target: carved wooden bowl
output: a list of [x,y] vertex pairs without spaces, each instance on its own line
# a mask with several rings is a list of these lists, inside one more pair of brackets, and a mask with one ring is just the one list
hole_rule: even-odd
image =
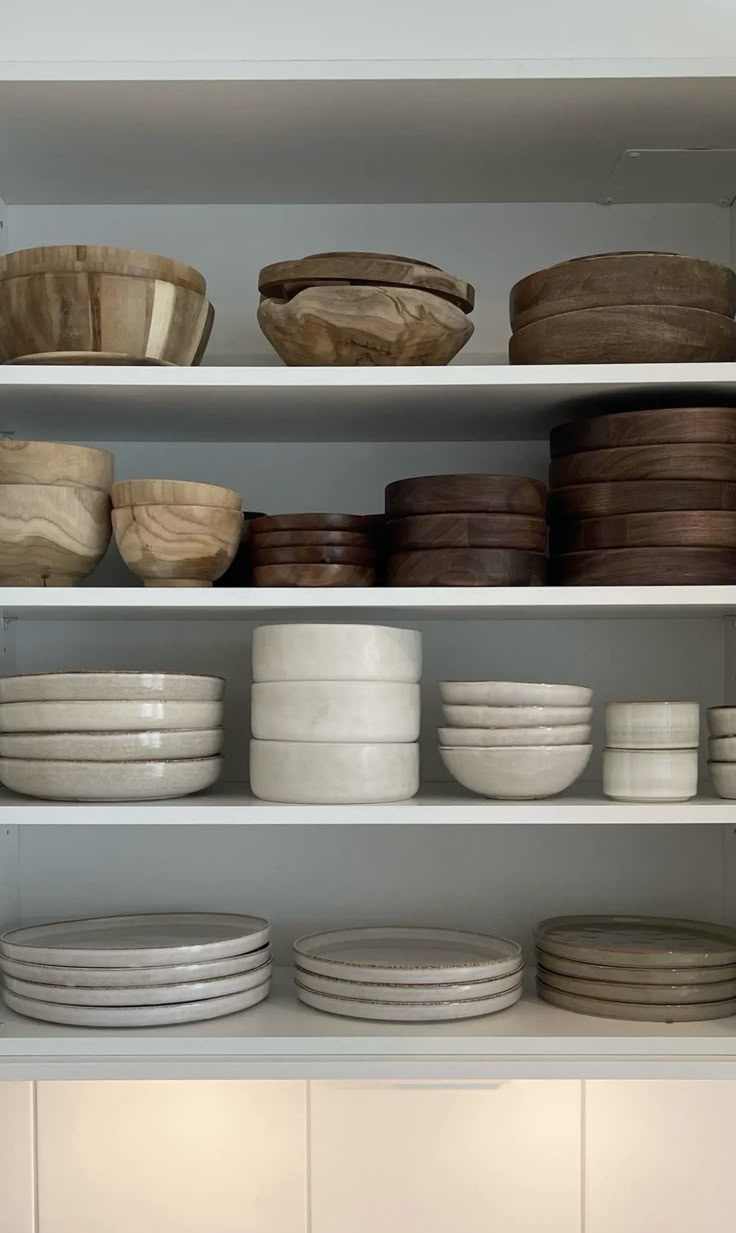
[[0,582],[6,586],[74,586],[91,573],[104,556],[111,534],[109,495],[97,489],[49,484],[0,484]]
[[66,443],[8,439],[0,441],[0,485],[53,485],[96,489],[108,495],[113,482],[114,466],[114,457],[112,453],[101,449]]
[[118,549],[128,568],[149,587],[208,587],[227,570],[232,562],[240,543],[243,520],[239,510],[213,506],[170,504],[143,504],[112,509],[112,524]]
[[532,323],[514,333],[509,342],[509,359],[512,364],[718,362],[736,360],[736,322],[726,316],[698,308],[629,304],[616,307],[590,308],[562,313]]
[[75,245],[68,244],[34,247],[16,251],[0,256],[0,280],[41,273],[87,273],[117,274],[158,279],[203,294],[207,291],[205,279],[197,270],[175,259],[142,251],[104,245]]

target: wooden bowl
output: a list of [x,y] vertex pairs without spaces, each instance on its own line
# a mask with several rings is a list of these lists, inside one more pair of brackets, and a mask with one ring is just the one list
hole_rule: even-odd
[[688,546],[736,548],[736,511],[716,510],[693,511],[680,510],[667,512],[623,514],[606,517],[554,523],[550,532],[550,549],[552,554],[573,553],[598,549],[633,547],[683,547]]
[[520,329],[509,341],[509,359],[511,364],[659,363],[733,361],[736,357],[736,323],[725,316],[697,308],[681,307],[628,305],[611,308],[590,308],[549,317]]
[[297,513],[291,514],[267,515],[254,521],[251,527],[251,532],[255,536],[265,532],[348,532],[364,534],[369,533],[371,528],[368,516],[336,513]]
[[240,543],[243,519],[239,510],[208,506],[173,504],[147,504],[112,509],[112,524],[118,549],[128,568],[149,587],[207,587],[223,574],[233,560]]
[[363,547],[311,546],[266,549],[254,544],[252,558],[254,567],[273,565],[310,564],[339,564],[375,567],[376,553],[374,546]]
[[114,468],[114,455],[107,450],[65,443],[3,439],[0,442],[0,485],[49,485],[95,489],[109,496],[113,482]]
[[702,443],[736,445],[736,407],[681,407],[677,408],[649,409],[598,415],[556,426],[550,433],[550,452],[552,458],[593,450],[665,444]]
[[544,483],[526,477],[470,473],[464,474],[413,477],[393,482],[385,489],[385,510],[390,518],[442,513],[496,512],[544,517],[546,490]]
[[9,484],[1,483],[0,488],[0,582],[6,586],[74,586],[91,573],[105,554],[111,535],[109,496],[104,492],[90,488],[33,483]]
[[114,508],[139,505],[197,505],[239,511],[242,503],[240,494],[228,488],[207,483],[161,479],[138,479],[140,480],[118,481],[112,485],[112,503]]
[[250,535],[253,549],[277,549],[299,547],[315,547],[371,548],[375,551],[374,536],[367,533],[344,531],[296,530],[292,531],[263,531]]
[[389,550],[393,552],[441,548],[484,547],[490,548],[501,547],[545,553],[547,530],[544,518],[524,515],[496,513],[477,514],[432,514],[394,519],[387,524]]
[[716,547],[629,547],[614,549],[598,549],[555,556],[550,559],[550,580],[553,584],[570,585],[733,585],[736,581],[736,550]]
[[534,322],[559,314],[585,309],[630,305],[658,305],[696,308],[733,318],[736,313],[736,273],[727,267],[704,260],[667,252],[622,252],[592,255],[560,263],[529,275],[515,284],[510,293],[510,311],[511,329],[515,332]]
[[542,585],[545,580],[545,558],[542,554],[504,549],[462,549],[458,548],[411,551],[391,554],[387,560],[387,580],[392,586],[517,586]]
[[557,489],[549,495],[548,520],[552,523],[558,520],[585,518],[622,514],[685,510],[736,510],[736,483],[723,483],[705,480],[685,481],[654,480],[650,481],[622,481],[607,483],[592,483]]
[[240,539],[234,560],[222,576],[213,582],[214,587],[240,587],[250,585],[251,581],[251,567],[252,539],[250,528],[253,520],[264,516],[263,512],[249,511],[243,511],[241,515],[243,522],[241,529]]
[[736,482],[736,445],[687,443],[623,447],[586,451],[553,459],[550,465],[549,476],[551,489],[595,482],[665,480],[703,480]]
[[470,284],[443,271],[439,267],[413,259],[390,254],[346,251],[316,254],[295,260],[276,263],[261,269],[258,286],[261,294],[270,298],[288,300],[305,288],[337,283],[391,287],[408,287],[432,292],[454,304],[467,314],[474,308],[474,289]]
[[375,570],[369,566],[342,564],[288,564],[286,565],[262,565],[253,569],[253,580],[255,585],[263,587],[284,587],[293,586],[316,587],[361,587],[374,585],[375,579]]
[[158,279],[204,295],[206,291],[206,280],[197,270],[174,259],[141,251],[103,245],[53,245],[22,249],[0,256],[0,280],[30,275],[51,273],[78,274],[100,273]]
[[258,320],[263,332],[282,360],[289,365],[383,366],[402,365],[445,365],[461,350],[473,333],[473,325],[462,310],[437,294],[419,289],[370,286],[326,285],[306,288],[287,301],[263,297],[258,310]]
[[77,353],[83,363],[98,352],[189,366],[201,353],[202,338],[211,323],[208,301],[202,294],[157,279],[113,274],[42,273],[0,280],[0,362],[54,352]]

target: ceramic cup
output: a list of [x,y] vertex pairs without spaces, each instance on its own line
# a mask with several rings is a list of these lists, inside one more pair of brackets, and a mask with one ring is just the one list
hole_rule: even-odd
[[398,683],[383,681],[291,681],[253,684],[251,699],[252,736],[264,740],[406,743],[418,740],[420,724],[420,688],[418,684]]
[[606,704],[605,713],[606,747],[620,749],[696,749],[699,742],[699,703],[687,701],[644,701],[640,702],[610,702]]
[[708,709],[706,713],[709,731],[712,737],[719,737],[736,736],[736,706],[718,706]]
[[736,799],[736,761],[724,762],[710,761],[708,765],[714,788],[719,797],[726,799]]
[[603,752],[603,794],[616,800],[645,801],[682,801],[696,796],[698,779],[698,749],[617,749],[605,748]]

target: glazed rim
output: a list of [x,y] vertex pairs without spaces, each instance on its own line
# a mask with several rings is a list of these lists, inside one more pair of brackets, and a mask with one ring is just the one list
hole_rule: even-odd
[[[508,979],[519,974],[520,982],[524,971],[524,965],[523,961],[511,971],[500,976],[488,977],[472,980],[460,980],[449,982],[439,982],[432,984],[403,986],[399,983],[390,983],[383,981],[371,981],[352,978],[348,980],[313,972],[296,964],[295,971],[307,977],[318,976],[320,980],[331,981],[337,986],[344,984],[358,984],[367,988],[398,990],[405,988],[417,989],[418,987],[431,992],[434,989],[449,989],[461,985],[483,985]],[[504,996],[489,993],[487,996]],[[331,995],[348,997],[350,995]],[[297,977],[295,983],[300,984]]]
[[[38,759],[7,757],[0,757],[0,764],[11,763],[23,763],[30,766],[52,766],[62,768],[78,766],[94,768],[103,768],[107,766],[127,767],[134,771],[153,766],[175,766],[188,765],[194,763],[211,763],[223,761],[223,755],[219,754],[204,757],[176,758],[167,759],[163,758],[140,760],[120,759],[98,760],[42,758]],[[21,735],[29,736],[38,735],[28,732]],[[42,735],[60,735],[57,733],[51,734],[43,733]],[[75,737],[82,734],[74,733]]]
[[369,998],[358,998],[354,996],[336,995],[314,990],[295,979],[296,987],[305,991],[336,1002],[376,1005],[391,1007],[395,1006],[422,1007],[426,1006],[447,1008],[460,1007],[473,1003],[480,1004],[491,1003],[498,999],[505,998],[522,989],[522,983],[504,992],[493,994],[478,998],[468,998],[457,1001],[439,1002],[426,1001],[405,1003],[398,1000],[390,1002],[375,1002]]
[[525,687],[531,686],[535,687],[552,688],[590,689],[590,686],[585,686],[555,682],[527,682],[490,680],[467,680],[455,678],[449,678],[439,683],[442,684],[461,684],[474,686],[481,685],[501,685],[506,686],[511,685],[515,686],[519,685]]
[[[609,969],[613,972],[623,969],[627,969],[627,964],[604,963],[599,961],[577,959],[564,961],[574,963],[579,966],[586,966],[596,969],[604,968]],[[723,980],[736,980],[736,962],[717,965],[709,965],[708,972],[716,972],[721,968],[734,972],[733,977],[722,977]],[[536,943],[537,958],[543,960],[563,958],[545,951],[542,940]],[[669,970],[673,975],[683,970],[689,972],[695,969],[691,967],[682,968],[674,964],[670,968],[659,966],[655,969],[660,974]],[[595,979],[595,977],[587,975],[581,979]],[[567,975],[564,973],[553,973],[557,975]],[[679,982],[673,981],[674,985]]]
[[[555,931],[576,928],[600,929],[611,934],[618,930],[645,929],[665,931],[669,929],[703,934],[702,949],[694,939],[689,952],[682,950],[675,952],[681,956],[685,953],[701,955],[712,953],[712,943],[719,941],[730,945],[730,949],[736,952],[736,929],[725,925],[686,918],[636,916],[594,915],[560,916],[547,918],[539,923],[534,932],[534,939],[538,948],[544,953],[546,941],[584,951],[600,949],[635,956],[643,955],[641,948],[633,947],[622,940],[592,940],[588,943],[555,936]],[[661,943],[653,945],[651,949],[660,952],[672,953],[664,938]],[[729,946],[724,946],[724,953],[728,953]]]
[[[213,725],[212,727],[195,729],[137,729],[125,730],[105,729],[65,732],[35,731],[17,732],[0,732],[0,739],[4,740],[15,737],[34,738],[69,736],[76,738],[117,737],[127,738],[133,736],[149,737],[162,735],[183,736],[201,736],[224,731],[224,725]],[[198,760],[194,759],[180,759],[181,761]]]
[[98,670],[77,670],[25,673],[3,676],[0,680],[0,684],[6,681],[13,681],[51,677],[70,676],[76,677],[87,676],[124,676],[128,677],[151,676],[169,678],[226,681],[223,677],[206,674],[163,671],[144,669],[116,669]]
[[[378,961],[360,959],[359,961],[319,956],[320,961],[327,962],[338,967],[389,969],[400,971],[426,971],[460,967],[466,968],[487,967],[490,963],[506,961],[502,955],[482,959],[458,958],[457,963],[450,960],[434,964],[422,964],[392,963],[390,959]],[[321,931],[301,936],[293,942],[294,953],[308,959],[316,957],[306,948],[308,943],[339,933],[349,932],[370,941],[369,935],[376,934],[382,935],[390,929],[406,930],[412,927],[387,925],[381,926],[358,927],[354,929]],[[452,933],[459,937],[507,947],[510,952],[506,959],[516,955],[522,960],[522,949],[520,944],[511,939],[495,935],[490,935],[475,931],[459,930],[449,930],[415,927],[417,933]]]
[[315,622],[306,623],[302,622],[293,624],[271,624],[257,626],[253,632],[266,629],[300,631],[304,629],[337,630],[378,630],[395,634],[403,634],[418,635],[420,631],[413,629],[406,629],[383,625],[376,625],[364,623],[341,623]]
[[[41,949],[38,944],[14,941],[14,936],[38,929],[54,929],[60,926],[115,925],[121,922],[143,922],[158,921],[163,917],[174,918],[173,923],[178,923],[178,918],[183,916],[195,922],[197,918],[205,922],[215,917],[218,921],[231,920],[236,934],[241,935],[246,928],[248,936],[269,929],[269,936],[262,946],[270,942],[270,922],[265,918],[243,914],[200,911],[178,912],[174,911],[167,913],[132,913],[103,917],[97,916],[67,919],[30,925],[17,926],[0,933],[0,949],[6,942],[31,950]],[[181,943],[174,946],[127,946],[121,949],[130,950],[192,949],[192,943]],[[75,945],[50,946],[44,943],[42,948],[59,951],[80,949]],[[102,942],[97,946],[88,949],[97,950],[112,949],[109,944]],[[2,952],[4,958],[12,957]],[[67,966],[46,964],[43,966]],[[149,966],[171,966],[166,964]]]
[[[480,752],[491,755],[518,753],[524,751],[536,754],[550,752],[561,755],[566,751],[580,751],[585,749],[592,750],[592,744],[586,743],[562,743],[564,744],[542,745],[488,746],[483,745],[475,746],[466,745],[450,746],[439,745],[440,750],[460,753],[464,751],[475,752]],[[689,749],[684,751],[663,750],[654,752],[670,753],[675,752],[693,752]],[[648,750],[639,750],[634,752],[651,752]],[[472,729],[457,729],[461,731],[468,731]],[[633,752],[628,750],[623,750],[619,752]],[[534,729],[529,727],[528,731]],[[505,729],[496,729],[502,731]]]
[[[606,711],[616,706],[637,707],[651,706],[664,707],[685,706],[694,707],[699,710],[699,703],[691,699],[689,700],[663,700],[619,701],[610,701],[605,704]],[[726,707],[722,708],[709,708],[712,709],[730,709]]]

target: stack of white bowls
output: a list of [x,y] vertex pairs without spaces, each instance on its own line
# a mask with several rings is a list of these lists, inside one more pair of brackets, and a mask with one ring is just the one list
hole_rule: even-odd
[[522,996],[523,960],[520,945],[513,941],[480,933],[449,929],[386,926],[337,930],[304,936],[294,943],[297,997],[307,1005],[325,1012],[362,1019],[394,1021],[425,1021],[456,1020],[495,1013],[514,1005]]
[[418,741],[420,717],[421,636],[417,631],[366,625],[313,625],[261,626],[253,632],[252,738],[250,749],[251,790],[259,798],[276,802],[330,804],[387,802],[408,799],[417,792],[419,779]]
[[603,752],[603,791],[606,796],[622,801],[684,801],[696,795],[698,782],[699,708],[698,702],[643,702],[609,702],[605,709],[606,747]]
[[92,671],[10,676],[0,679],[0,783],[23,795],[59,800],[92,801],[148,800],[183,796],[208,788],[219,778],[222,766],[224,680],[218,677],[164,672]]
[[487,681],[445,681],[439,683],[446,726],[439,728],[440,753],[447,770],[460,784],[483,796],[504,799],[536,799],[559,794],[577,780],[585,769],[591,756],[592,689],[576,685]]
[[709,752],[709,768],[714,788],[719,796],[726,799],[736,799],[736,706],[719,706],[708,709],[707,719],[710,736],[708,744]]
[[272,969],[269,922],[262,918],[232,914],[196,912],[134,915],[59,922],[12,929],[0,936],[0,966],[5,1004],[12,1010],[35,1019],[78,1026],[103,1027],[142,1027],[210,1020],[254,1005],[268,997]]

